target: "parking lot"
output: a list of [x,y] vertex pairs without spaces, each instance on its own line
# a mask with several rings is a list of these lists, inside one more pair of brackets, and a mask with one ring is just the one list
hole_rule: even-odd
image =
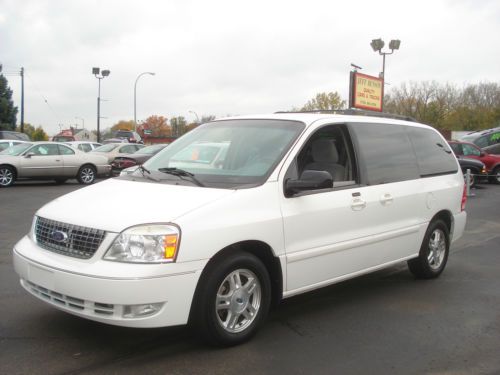
[[133,329],[109,326],[71,316],[37,300],[22,289],[12,266],[11,252],[14,245],[29,229],[33,215],[39,207],[58,196],[82,188],[76,181],[72,180],[62,186],[49,182],[21,182],[10,188],[0,190],[0,205],[2,216],[0,223],[0,374],[11,374],[252,374],[500,374],[500,185],[484,184],[475,189],[467,205],[468,221],[465,236],[454,244],[445,273],[437,280],[426,281],[414,280],[404,264],[283,301],[270,315],[267,322],[252,341],[243,345],[227,349],[211,348],[199,341],[196,334],[184,328],[148,329]]

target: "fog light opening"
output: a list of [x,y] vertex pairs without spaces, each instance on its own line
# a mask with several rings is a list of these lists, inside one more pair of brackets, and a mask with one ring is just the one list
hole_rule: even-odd
[[153,315],[160,311],[164,303],[147,303],[149,304],[129,305],[125,305],[123,311],[123,317],[128,319],[145,317]]

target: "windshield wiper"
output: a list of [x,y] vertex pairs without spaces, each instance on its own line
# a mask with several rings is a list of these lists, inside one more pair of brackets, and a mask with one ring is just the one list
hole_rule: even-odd
[[145,167],[142,164],[135,170],[139,170],[144,178],[146,178],[154,181],[159,182],[160,180],[151,176],[151,171],[150,171]]
[[[196,178],[195,175],[187,171],[181,169],[175,168],[159,168],[158,171],[168,174],[176,176],[183,180],[194,182],[197,186],[204,187],[205,185]],[[185,178],[183,177],[187,177],[187,179]]]

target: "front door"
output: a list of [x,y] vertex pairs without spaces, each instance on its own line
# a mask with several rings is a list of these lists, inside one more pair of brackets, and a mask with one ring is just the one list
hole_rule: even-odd
[[60,157],[57,144],[51,144],[45,143],[43,144],[35,145],[25,152],[21,159],[21,167],[19,170],[19,177],[51,177],[60,175],[63,170],[63,161],[61,155]]

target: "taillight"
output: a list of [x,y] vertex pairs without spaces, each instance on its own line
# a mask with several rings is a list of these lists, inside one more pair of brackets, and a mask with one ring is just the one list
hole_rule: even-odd
[[127,168],[136,165],[136,162],[132,160],[128,159],[125,159],[120,162],[122,168]]
[[464,184],[463,193],[461,201],[461,211],[464,211],[465,209],[466,204],[467,200],[466,185],[467,184]]

